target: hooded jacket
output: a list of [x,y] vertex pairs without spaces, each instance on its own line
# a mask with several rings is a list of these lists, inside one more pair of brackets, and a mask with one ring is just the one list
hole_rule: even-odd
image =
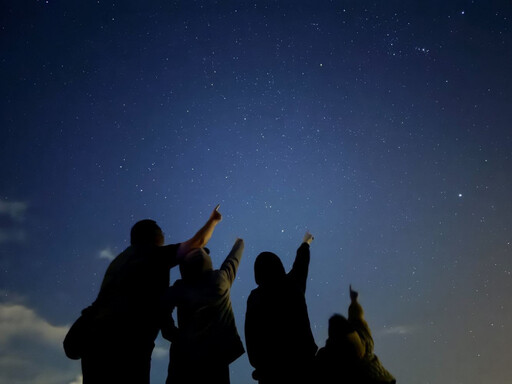
[[255,277],[258,287],[252,291],[248,299],[245,327],[246,344],[250,363],[256,370],[254,374],[255,378],[261,380],[278,379],[291,379],[308,365],[313,359],[317,349],[311,330],[305,298],[306,283],[310,258],[309,245],[304,242],[299,248],[291,271],[287,275],[281,261],[278,256],[270,252],[261,253],[254,262]]
[[[202,249],[198,250],[187,256],[180,266],[182,278],[174,283],[168,290],[165,297],[165,321],[162,327],[162,336],[172,342],[170,356],[169,373],[176,369],[187,366],[195,366],[199,363],[204,362],[211,364],[230,364],[245,352],[237,330],[230,298],[230,292],[242,255],[244,247],[243,240],[238,239],[219,270],[213,270],[210,256]],[[177,307],[177,328],[174,322],[172,315],[173,309]]]

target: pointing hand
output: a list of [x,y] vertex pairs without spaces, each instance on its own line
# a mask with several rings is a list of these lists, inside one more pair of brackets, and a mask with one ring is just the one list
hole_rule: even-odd
[[212,221],[219,222],[222,220],[222,216],[220,212],[218,211],[220,206],[218,203],[211,214],[210,219]]
[[310,233],[308,232],[310,231],[306,231],[306,232],[303,239],[303,243],[305,243],[312,244],[310,243],[314,240],[314,236]]
[[358,296],[358,292],[353,290],[352,289],[351,285],[349,285],[350,299],[353,301],[357,300]]

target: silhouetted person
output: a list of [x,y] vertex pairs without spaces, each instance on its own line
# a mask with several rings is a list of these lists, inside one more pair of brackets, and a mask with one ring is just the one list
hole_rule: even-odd
[[378,358],[374,353],[374,343],[369,326],[364,318],[364,312],[362,307],[357,300],[358,296],[357,292],[352,290],[351,285],[349,289],[350,293],[351,303],[348,310],[348,320],[351,325],[358,334],[364,348],[364,352],[362,360],[361,380],[357,383],[372,384],[396,383],[395,379],[384,367]]
[[[237,239],[228,255],[218,270],[213,270],[212,261],[207,251],[203,249],[194,250],[187,255],[180,265],[182,278],[174,283],[168,290],[164,298],[164,323],[162,327],[162,335],[171,342],[167,384],[229,384],[229,365],[245,352],[237,330],[230,298],[230,291],[243,253],[244,243],[242,239]],[[173,309],[177,307],[177,328],[175,324],[172,315]]]
[[325,347],[319,349],[316,356],[315,373],[315,383],[322,384],[361,384],[362,360],[365,353],[365,348],[354,328],[345,317],[339,314],[335,314],[329,319],[328,336]]
[[291,271],[287,275],[279,257],[273,253],[267,252],[260,253],[257,257],[254,266],[255,278],[258,287],[252,291],[248,299],[245,326],[246,346],[250,363],[254,367],[253,378],[263,384],[282,383],[308,383],[310,371],[317,348],[311,330],[305,298],[306,285],[310,256],[310,246],[313,236],[307,232],[299,248]]
[[364,318],[364,312],[357,300],[358,294],[350,288],[351,303],[349,307],[349,316],[348,321],[343,315],[335,314],[329,320],[329,336],[324,347],[319,350],[315,359],[315,372],[318,384],[388,384],[397,383],[394,378],[382,365],[377,357],[373,352],[373,339],[368,325]]
[[222,218],[217,206],[204,226],[189,240],[183,243],[164,246],[164,234],[154,220],[143,220],[136,223],[131,230],[131,245],[115,258],[108,267],[97,298],[94,303],[82,312],[91,320],[87,338],[87,348],[81,355],[84,384],[117,383],[149,384],[151,356],[159,329],[159,313],[161,297],[169,285],[169,272],[191,249],[204,247],[210,238],[216,225]]

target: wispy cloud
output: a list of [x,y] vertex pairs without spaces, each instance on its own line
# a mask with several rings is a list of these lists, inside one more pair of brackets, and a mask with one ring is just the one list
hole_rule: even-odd
[[107,247],[99,252],[99,257],[102,258],[112,261],[116,256],[116,254],[114,254],[110,247]]
[[8,342],[13,338],[21,336],[35,338],[56,345],[60,347],[65,336],[68,330],[67,326],[56,326],[52,325],[40,317],[32,310],[20,304],[2,304],[0,306],[0,345]]
[[379,332],[382,335],[404,335],[411,334],[415,331],[415,327],[411,325],[396,325],[398,326],[387,327]]
[[26,237],[26,232],[22,229],[1,229],[0,227],[0,243],[7,243],[9,242],[20,243],[26,240],[27,236]]
[[69,383],[72,384],[82,384],[83,382],[83,377],[80,373],[80,375],[76,375],[78,376],[71,382]]
[[160,346],[156,346],[153,351],[152,357],[161,359],[164,358],[168,358],[169,354],[169,353],[168,349],[165,348]]
[[[16,201],[10,201],[0,200],[0,217],[5,216],[10,219],[7,219],[9,223],[7,228],[0,228],[0,243],[20,243],[26,240],[27,237],[24,229],[19,227],[15,227],[20,225],[15,223],[23,222],[28,205],[26,202]],[[13,224],[15,228],[11,227]]]
[[11,202],[11,201],[0,200],[0,215],[8,215],[12,219],[19,222],[24,220],[26,211],[28,206],[27,202],[15,201]]
[[35,384],[49,384],[60,383],[81,384],[81,380],[79,364],[66,358],[62,348],[62,341],[68,329],[65,325],[54,325],[39,315],[32,309],[23,304],[0,302],[0,383]]
[[5,289],[0,289],[0,300],[1,302],[5,302],[7,301],[11,303],[11,304],[18,303],[24,303],[26,298],[22,295],[16,293]]

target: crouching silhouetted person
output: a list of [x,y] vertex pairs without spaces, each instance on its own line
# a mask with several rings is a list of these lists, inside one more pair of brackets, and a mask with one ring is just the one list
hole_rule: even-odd
[[[164,313],[162,335],[171,342],[167,384],[197,384],[201,383],[229,384],[229,365],[245,352],[237,330],[230,298],[230,291],[243,253],[244,243],[242,239],[237,239],[232,249],[219,270],[213,270],[211,259],[206,249],[198,249],[190,252],[180,265],[182,278],[169,288],[164,299]],[[175,324],[172,315],[173,309],[177,307],[177,328]]]
[[364,349],[364,354],[362,358],[362,368],[360,374],[361,379],[356,383],[381,384],[387,383],[392,384],[396,383],[395,379],[384,367],[377,356],[374,353],[374,343],[369,326],[364,318],[364,312],[362,307],[357,300],[359,294],[350,287],[350,293],[351,303],[348,310],[348,320],[353,328],[358,334]]
[[307,232],[298,251],[291,271],[287,275],[279,257],[273,253],[267,252],[260,253],[257,257],[254,266],[255,278],[258,287],[252,291],[248,299],[245,326],[246,346],[250,363],[254,367],[253,378],[263,384],[282,383],[308,383],[313,360],[317,349],[311,330],[305,298],[306,284],[310,259],[310,244],[314,237]]
[[329,320],[328,338],[325,346],[318,351],[316,358],[315,370],[319,384],[391,384],[396,383],[395,379],[383,366],[378,358],[373,352],[374,344],[369,327],[364,317],[364,312],[357,300],[358,294],[350,288],[350,295],[351,301],[348,320],[344,316],[337,314],[333,315]]
[[362,365],[362,359],[365,353],[365,349],[358,334],[353,327],[345,317],[339,314],[335,314],[329,319],[328,336],[325,347],[320,348],[316,355],[315,374],[316,379],[315,382],[319,384],[359,384],[363,382],[360,380]]

